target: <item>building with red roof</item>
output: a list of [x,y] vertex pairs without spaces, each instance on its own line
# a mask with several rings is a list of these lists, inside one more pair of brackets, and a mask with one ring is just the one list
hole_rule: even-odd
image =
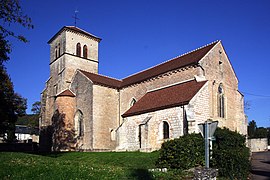
[[238,90],[238,79],[221,42],[217,41],[204,46],[122,79],[117,79],[98,74],[98,46],[102,39],[77,27],[71,26],[65,26],[52,37],[48,42],[50,46],[50,76],[42,93],[41,103],[42,101],[40,128],[40,146],[42,150],[104,151],[151,151],[159,149],[165,140],[177,138],[188,133],[199,133],[198,124],[202,123],[209,119],[218,121],[220,127],[225,127],[243,134],[247,133],[247,124],[244,113],[243,96]]

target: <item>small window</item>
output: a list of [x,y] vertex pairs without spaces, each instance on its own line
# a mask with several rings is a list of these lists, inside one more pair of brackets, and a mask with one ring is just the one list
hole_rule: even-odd
[[131,107],[136,103],[136,99],[134,97],[131,101],[130,106]]
[[169,126],[168,122],[164,121],[163,124],[163,139],[169,139]]
[[77,43],[76,48],[76,55],[80,57],[81,57],[81,44],[79,43]]
[[60,57],[60,42],[58,45],[58,57]]
[[88,50],[86,45],[84,45],[83,48],[83,58],[87,58],[88,54]]
[[78,136],[83,136],[84,134],[84,128],[83,119],[83,115],[81,111],[79,110],[78,110],[75,116],[75,135]]
[[57,45],[55,48],[55,59],[59,58],[58,57]]

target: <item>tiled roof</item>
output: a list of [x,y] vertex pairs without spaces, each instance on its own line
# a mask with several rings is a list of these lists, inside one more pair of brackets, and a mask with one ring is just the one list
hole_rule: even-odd
[[140,99],[127,111],[122,115],[122,117],[126,117],[145,113],[164,109],[188,104],[189,102],[194,96],[202,87],[206,82],[207,81],[199,82],[195,81],[197,80],[194,80],[190,81],[175,85],[161,89],[153,91],[147,93]]
[[179,69],[179,68],[198,63],[219,41],[217,41],[210,44],[190,52],[170,60],[156,66],[150,68],[141,72],[135,74],[121,80],[116,79],[101,75],[79,70],[84,74],[96,84],[99,84],[114,88],[122,88],[133,84],[138,83],[159,75],[173,70]]
[[57,97],[62,96],[76,97],[75,96],[75,94],[68,89],[64,91],[57,95]]
[[192,65],[198,63],[211,49],[220,41],[216,41],[216,42],[210,44],[198,49],[175,58],[158,65],[143,71],[135,74],[123,79],[122,87],[123,87],[136,83],[141,82],[145,80],[159,75],[165,73],[169,71],[175,70],[185,66]]
[[114,88],[120,88],[121,86],[122,81],[108,77],[97,74],[92,73],[80,70],[80,72],[81,72],[91,80],[94,84],[98,84]]
[[99,42],[101,41],[101,38],[98,37],[83,30],[77,27],[73,26],[65,26],[59,30],[48,42],[49,43],[50,43],[62,32],[67,29],[73,31],[73,32],[77,32],[87,36],[95,39]]

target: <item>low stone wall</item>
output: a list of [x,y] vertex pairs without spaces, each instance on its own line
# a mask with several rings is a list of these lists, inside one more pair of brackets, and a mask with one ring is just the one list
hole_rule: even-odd
[[249,147],[251,152],[256,152],[267,151],[268,149],[268,139],[266,138],[259,138],[255,139],[248,139],[248,147]]

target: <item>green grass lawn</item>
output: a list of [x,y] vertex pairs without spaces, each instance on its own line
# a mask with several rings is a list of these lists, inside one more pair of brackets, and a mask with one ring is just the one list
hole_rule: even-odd
[[74,179],[180,179],[185,179],[182,173],[176,175],[175,172],[164,173],[158,172],[150,172],[147,170],[155,168],[155,162],[158,156],[158,152],[149,153],[133,152],[75,152],[42,154],[38,155],[36,154],[32,154],[12,152],[0,152],[0,179]]

